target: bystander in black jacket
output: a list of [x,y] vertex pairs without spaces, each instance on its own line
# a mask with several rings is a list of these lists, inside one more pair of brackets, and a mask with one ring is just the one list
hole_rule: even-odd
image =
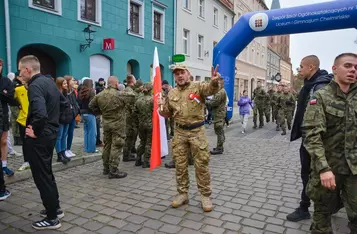
[[53,81],[40,74],[37,74],[29,81],[28,96],[30,104],[28,113],[27,124],[32,126],[34,133],[37,137],[56,136],[59,126],[60,104],[60,93],[56,87]]
[[14,97],[15,92],[14,87],[15,89],[14,85],[11,80],[7,77],[3,76],[0,73],[0,99],[3,112],[3,125],[2,129],[5,131],[9,131],[9,109],[8,105],[14,106],[18,106],[18,103]]
[[328,72],[324,70],[318,70],[309,80],[305,80],[303,88],[300,91],[298,98],[297,108],[291,133],[291,136],[290,141],[294,141],[298,139],[303,136],[302,135],[301,126],[303,122],[304,115],[310,96],[311,88],[313,93],[330,83],[333,78],[333,74],[328,74]]

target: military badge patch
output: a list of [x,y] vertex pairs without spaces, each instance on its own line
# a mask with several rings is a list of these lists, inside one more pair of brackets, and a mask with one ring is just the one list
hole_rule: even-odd
[[317,99],[314,99],[310,100],[310,105],[315,105],[317,103]]

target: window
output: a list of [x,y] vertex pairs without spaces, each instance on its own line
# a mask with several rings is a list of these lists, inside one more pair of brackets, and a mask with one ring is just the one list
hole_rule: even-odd
[[228,24],[228,18],[225,14],[224,16],[224,32],[227,32]]
[[29,6],[29,7],[47,12],[59,15],[63,14],[62,13],[62,0],[28,0]]
[[205,1],[203,0],[199,0],[199,16],[203,18],[205,18],[205,15],[204,17],[205,13]]
[[196,76],[195,79],[195,81],[201,81],[201,76]]
[[198,35],[198,48],[197,46],[198,52],[198,58],[202,58],[203,56],[203,49],[204,37],[200,35]]
[[183,8],[185,8],[185,9],[190,11],[191,9],[191,0],[183,0]]
[[190,39],[190,31],[185,29],[183,31],[183,52],[185,55],[189,55],[190,50],[189,52],[190,43],[189,41]]
[[81,21],[99,26],[101,26],[101,0],[78,0],[78,5],[79,3],[78,9],[79,11],[78,16],[78,20]]
[[[144,37],[144,26],[143,28],[144,22],[144,7],[143,2],[136,0],[129,0],[128,19],[129,19],[128,26],[128,34],[136,36]],[[154,20],[155,22],[154,15],[153,14],[153,39],[155,35]],[[161,32],[156,32],[162,37],[163,35],[163,31],[159,31]],[[161,27],[163,27],[163,23],[161,21]]]
[[216,8],[214,8],[214,13],[213,11],[214,15],[214,26],[218,26],[218,9]]
[[165,36],[164,27],[165,29],[165,13],[162,11],[155,9],[154,8],[153,15],[153,40],[164,42]]

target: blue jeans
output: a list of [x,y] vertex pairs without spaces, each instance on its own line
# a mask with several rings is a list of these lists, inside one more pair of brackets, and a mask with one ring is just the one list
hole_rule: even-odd
[[74,131],[76,122],[74,118],[72,122],[72,123],[69,124],[68,130],[66,135],[67,139],[67,150],[70,150],[72,145],[74,135]]
[[94,115],[90,114],[83,114],[82,117],[83,117],[84,127],[84,142],[85,152],[90,153],[94,153],[96,150],[96,119]]
[[69,125],[67,124],[60,124],[57,137],[56,144],[55,148],[57,153],[66,151],[66,137],[68,130]]

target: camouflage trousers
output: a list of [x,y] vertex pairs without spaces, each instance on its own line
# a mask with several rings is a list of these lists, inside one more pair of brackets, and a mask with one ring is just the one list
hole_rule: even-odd
[[320,176],[315,173],[310,174],[310,179],[307,186],[307,194],[314,203],[314,208],[313,221],[310,229],[312,234],[331,234],[333,233],[331,225],[331,215],[339,208],[342,201],[346,209],[347,214],[349,221],[349,227],[351,231],[350,234],[357,234],[357,175],[345,175],[337,174],[335,175],[336,189],[334,190],[329,190],[323,187],[320,180]]
[[152,126],[140,125],[139,128],[138,134],[140,139],[140,143],[137,149],[137,157],[141,159],[144,154],[144,156],[143,161],[149,163],[151,154],[152,136]]
[[214,120],[214,129],[215,133],[217,136],[217,145],[216,145],[218,149],[223,149],[223,145],[225,141],[225,137],[224,126],[225,120],[223,119],[219,119],[221,120]]
[[274,106],[273,113],[276,124],[279,125],[280,124],[279,117],[279,107],[278,106]]
[[286,126],[285,122],[287,122],[287,124],[290,128],[291,126],[292,118],[291,114],[291,110],[286,110],[280,109],[279,112],[278,121],[281,126],[282,130],[285,131],[286,131]]
[[105,169],[109,169],[113,170],[118,169],[119,163],[123,152],[122,152],[125,140],[124,139],[120,134],[120,130],[119,132],[118,129],[114,129],[108,130],[104,128],[104,133],[103,131],[104,139],[104,146],[102,155],[103,165]]
[[253,111],[253,121],[254,125],[257,125],[257,116],[259,113],[259,125],[262,126],[264,125],[264,106],[262,105],[255,105]]
[[171,135],[172,137],[174,134],[174,120],[172,119],[166,118],[165,121],[166,128],[167,134],[167,136]]
[[270,105],[265,105],[264,109],[264,113],[266,120],[267,123],[270,122],[271,109],[271,105],[269,104]]
[[277,117],[275,116],[277,115],[276,106],[275,105],[271,105],[272,115],[272,122],[276,121]]
[[20,134],[18,125],[17,121],[16,121],[19,114],[19,108],[17,107],[13,107],[11,106],[10,108],[11,112],[10,121],[12,132],[12,134],[14,138],[16,137],[20,137]]
[[175,129],[175,135],[172,142],[173,159],[176,163],[176,175],[177,189],[178,193],[188,193],[189,185],[188,163],[189,153],[191,151],[194,162],[195,172],[198,190],[202,195],[207,196],[211,196],[210,178],[210,174],[208,164],[209,164],[210,156],[208,146],[208,141],[205,132],[205,127],[204,126],[191,130],[184,130],[177,127]]
[[132,123],[127,123],[126,128],[126,135],[125,144],[123,149],[123,153],[124,157],[129,157],[130,153],[135,153],[136,150],[135,147],[136,142],[138,134],[138,130],[136,125]]

